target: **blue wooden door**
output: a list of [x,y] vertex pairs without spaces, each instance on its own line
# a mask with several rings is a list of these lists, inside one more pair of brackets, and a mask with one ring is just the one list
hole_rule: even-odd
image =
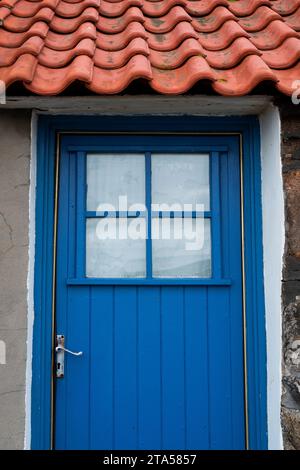
[[56,293],[56,333],[64,336],[66,349],[84,352],[80,357],[65,353],[64,374],[55,380],[55,449],[245,449],[245,417],[244,394],[240,178],[239,140],[236,136],[121,135],[111,136],[66,136],[62,138],[60,153]]

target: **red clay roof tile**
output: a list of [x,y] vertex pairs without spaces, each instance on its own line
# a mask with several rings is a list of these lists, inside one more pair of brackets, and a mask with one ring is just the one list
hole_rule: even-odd
[[204,51],[200,44],[196,39],[192,38],[188,38],[181,43],[178,48],[170,51],[158,51],[151,49],[150,52],[150,61],[152,66],[158,68],[162,70],[170,70],[175,69],[179,67],[189,58],[195,56],[200,56],[205,57]]
[[32,82],[34,77],[37,64],[37,59],[34,55],[30,54],[22,54],[11,66],[5,66],[1,68],[1,78],[8,86],[15,81]]
[[265,28],[274,20],[283,20],[279,14],[265,6],[260,6],[251,16],[242,17],[238,20],[239,24],[248,32],[256,32],[260,31]]
[[242,17],[251,15],[260,7],[264,5],[269,7],[272,6],[272,2],[269,0],[235,0],[233,1],[229,1],[229,9],[237,16],[238,16]]
[[11,12],[10,8],[7,8],[6,6],[4,7],[0,7],[0,24],[2,25],[4,21],[5,18],[9,16]]
[[32,36],[17,48],[14,47],[9,49],[0,46],[0,67],[5,67],[14,64],[19,57],[25,54],[30,54],[34,56],[38,56],[42,49],[44,45],[43,39],[38,36]]
[[119,1],[116,3],[112,3],[108,1],[102,0],[100,2],[99,14],[105,17],[110,18],[116,18],[122,16],[128,9],[129,8],[135,6],[141,7],[143,5],[142,4],[141,0],[127,0]]
[[275,20],[270,23],[265,29],[259,32],[252,33],[251,38],[252,42],[258,49],[263,50],[271,50],[277,48],[283,41],[289,37],[300,37],[299,33],[298,33],[287,25],[287,24],[281,21]]
[[55,95],[60,93],[72,83],[76,80],[79,80],[86,83],[90,83],[93,75],[93,60],[85,55],[74,57],[74,59],[68,66],[61,68],[55,68],[51,69],[40,64],[37,65],[34,77],[29,83],[25,83],[25,86],[31,91],[43,95],[45,94],[50,95]]
[[297,31],[300,31],[300,6],[293,14],[289,15],[284,18],[285,21],[289,26]]
[[98,48],[107,51],[116,51],[124,49],[133,38],[141,38],[146,39],[148,37],[144,28],[140,23],[136,22],[132,22],[126,27],[124,31],[111,35],[105,34],[97,31],[96,36],[96,44]]
[[238,23],[232,20],[229,20],[222,25],[220,29],[214,32],[210,33],[199,33],[199,40],[202,45],[205,49],[212,50],[222,50],[228,47],[233,41],[239,37],[245,37],[249,38],[250,36]]
[[1,0],[1,5],[3,6],[7,6],[11,8],[20,0]]
[[59,2],[55,11],[57,15],[62,17],[65,18],[72,18],[76,17],[80,15],[84,12],[84,10],[91,7],[95,8],[99,11],[100,1],[101,0],[85,0],[78,3],[74,3],[74,4],[66,2],[67,1],[59,1]]
[[55,32],[62,34],[67,34],[71,33],[76,32],[80,25],[88,21],[95,23],[98,21],[98,13],[96,9],[92,7],[88,7],[83,11],[81,15],[73,18],[63,18],[57,15],[54,16],[51,22],[50,28]]
[[220,6],[215,8],[212,12],[205,16],[193,16],[192,24],[195,30],[203,33],[208,32],[214,32],[220,28],[227,20],[235,20],[234,16],[229,10],[222,6]]
[[120,92],[130,84],[134,79],[143,78],[148,80],[152,80],[152,72],[150,64],[147,58],[143,55],[136,55],[128,61],[126,65],[118,69],[110,70],[102,69],[94,66],[94,70],[93,77],[88,87],[92,91],[101,94],[115,94]]
[[40,9],[34,16],[28,17],[19,17],[11,14],[4,20],[3,25],[5,30],[18,33],[21,32],[26,32],[32,25],[38,21],[42,21],[46,23],[50,23],[55,14],[53,10],[47,7]]
[[217,70],[216,73],[217,79],[213,84],[213,88],[219,93],[223,95],[234,96],[241,96],[248,93],[263,80],[270,80],[276,82],[277,78],[275,74],[264,62],[259,56],[251,55],[244,59],[241,63],[234,68],[227,70]]
[[217,69],[228,69],[232,68],[236,66],[240,63],[242,59],[250,55],[256,55],[260,56],[262,54],[250,41],[250,40],[244,37],[240,37],[230,44],[228,48],[221,50],[210,51],[206,51],[206,59],[210,66]]
[[286,39],[278,48],[266,51],[263,52],[262,57],[264,61],[270,68],[275,69],[287,69],[293,66],[300,58],[300,39],[292,37]]
[[55,69],[64,67],[70,63],[76,56],[87,56],[93,58],[95,51],[96,46],[93,40],[88,38],[84,38],[74,47],[66,51],[62,50],[55,50],[45,46],[42,50],[39,56],[39,63],[46,67]]
[[179,46],[181,42],[188,38],[193,38],[198,39],[198,35],[192,26],[190,22],[181,22],[171,31],[165,34],[156,34],[148,33],[148,42],[150,49],[161,51],[171,51],[175,49]]
[[198,81],[203,79],[214,80],[214,73],[204,58],[197,56],[195,56],[190,58],[179,68],[172,70],[164,70],[153,67],[153,76],[152,87],[158,92],[166,94],[181,94],[186,92]]
[[7,85],[20,81],[33,93],[47,95],[59,94],[75,81],[80,82],[93,92],[100,94],[112,94],[122,92],[133,80],[144,79],[156,92],[168,94],[184,93],[201,80],[208,80],[216,93],[231,96],[238,96],[246,94],[263,81],[271,81],[280,92],[290,95],[293,91],[293,82],[300,79],[300,0],[41,0],[0,0],[0,80],[4,80]]
[[125,48],[117,51],[105,51],[101,49],[97,48],[95,52],[94,58],[94,62],[95,66],[101,68],[109,70],[118,69],[122,67],[133,57],[137,55],[143,55],[147,57],[149,54],[149,48],[147,43],[145,39],[139,38],[134,38]]
[[[170,11],[172,7],[177,6],[181,6],[185,7],[187,3],[185,0],[173,0],[157,1],[148,0],[144,1],[140,1],[141,7],[144,15],[155,18],[160,17],[165,15]],[[122,3],[126,3],[124,2],[119,2]]]
[[167,14],[159,18],[155,17],[144,17],[144,26],[147,31],[153,33],[159,34],[163,34],[173,30],[176,25],[182,22],[186,21],[191,22],[192,20],[191,16],[180,6],[174,6]]
[[[8,31],[0,27],[0,46],[3,46],[5,48],[5,52],[2,53],[10,53],[9,49],[14,48],[20,47],[26,40],[33,36],[38,36],[45,39],[49,30],[49,26],[44,22],[36,22],[26,31],[17,33]],[[1,68],[0,70],[0,78],[1,76]]]
[[229,3],[231,2],[224,0],[187,0],[186,4],[187,4],[186,8],[188,12],[189,13],[193,15],[201,17],[209,14],[218,6],[224,6],[228,8],[229,8]]
[[273,6],[272,4],[273,9],[277,12],[282,16],[289,15],[295,12],[296,10],[300,5],[300,0],[273,0]]
[[121,32],[132,22],[135,21],[140,22],[144,24],[145,18],[142,12],[139,8],[135,7],[129,7],[128,9],[122,16],[114,18],[109,18],[99,15],[97,23],[97,29],[101,32],[108,34],[113,34]]
[[[296,65],[291,68],[283,70],[279,70],[275,73],[278,79],[277,87],[279,91],[287,95],[288,95],[292,94],[295,89],[295,84],[296,80],[299,84],[300,68],[300,63],[299,61]],[[297,89],[297,84],[296,87]]]
[[96,28],[94,24],[90,22],[86,22],[81,25],[75,32],[67,34],[62,35],[56,32],[50,30],[47,35],[45,39],[45,46],[50,48],[54,50],[63,51],[67,51],[74,48],[82,39],[93,39],[95,42],[97,35]]
[[41,8],[46,7],[50,8],[54,11],[58,4],[60,0],[45,0],[42,2],[34,2],[26,0],[19,0],[21,1],[17,1],[12,9],[12,13],[16,16],[23,17],[31,17],[37,14]]

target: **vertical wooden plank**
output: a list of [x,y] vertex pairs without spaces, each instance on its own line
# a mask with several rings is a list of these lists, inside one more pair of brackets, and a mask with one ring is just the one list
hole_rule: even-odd
[[230,324],[231,334],[231,385],[232,415],[232,444],[231,448],[234,450],[241,450],[245,449],[246,440],[245,425],[245,408],[244,377],[243,346],[243,330],[242,307],[242,302],[240,301],[241,291],[241,287],[237,282],[237,286],[232,286],[230,294],[231,298]]
[[114,287],[110,286],[93,286],[91,292],[91,366],[90,385],[91,389],[90,393],[91,399],[90,409],[91,415],[90,421],[91,449],[114,449],[114,409],[113,411],[114,383],[113,371],[114,365]]
[[138,287],[138,399],[139,437],[138,448],[143,449],[157,449],[161,448],[161,355],[160,332],[160,287],[149,287]]
[[162,352],[162,430],[163,434],[162,439],[162,449],[185,449],[185,389],[184,385],[185,369],[184,346],[183,287],[162,287],[161,298],[161,330]]
[[124,286],[119,286],[115,288],[115,338],[114,389],[115,400],[114,405],[115,433],[115,448],[124,450],[127,449],[136,449],[137,445],[137,405],[138,401],[137,392],[137,302],[136,287]]
[[83,355],[79,357],[73,356],[69,354],[65,353],[65,376],[66,394],[66,427],[67,431],[66,440],[66,449],[89,449],[90,445],[89,432],[90,406],[90,287],[77,287],[69,289],[68,304],[68,335],[66,335],[66,348],[75,351],[83,351]]
[[[245,410],[245,391],[244,374],[243,327],[242,267],[241,258],[242,249],[241,238],[241,224],[230,224],[229,230],[230,238],[228,260],[231,275],[235,280],[230,290],[230,302],[231,308],[230,313],[231,343],[231,351],[232,365],[231,369],[232,397],[232,402],[234,405],[232,408],[233,436],[232,449],[245,449],[246,433],[239,430],[245,430],[245,413],[241,412]],[[228,209],[228,221],[234,220],[241,211],[240,198],[237,196],[235,187],[238,187],[240,176],[239,153],[238,150],[229,152],[228,157],[228,172],[232,181],[237,183],[228,185],[228,195],[230,202]],[[240,371],[239,375],[235,372]]]
[[76,274],[79,278],[81,277],[85,277],[86,269],[86,219],[85,215],[86,209],[86,156],[84,152],[77,152],[76,181],[77,179],[76,206],[76,244],[77,248],[76,253]]
[[186,406],[186,445],[187,449],[209,449],[210,445],[209,432],[209,382],[208,384],[209,371],[207,325],[207,287],[184,287],[185,309],[185,374]]
[[[209,407],[210,421],[211,448],[218,450],[227,450],[231,449],[232,441],[232,411],[231,370],[231,362],[230,345],[231,341],[230,332],[230,311],[229,292],[227,287],[210,287],[208,290],[208,343],[209,365],[209,389],[210,403]],[[241,374],[242,370],[235,370],[236,374]]]
[[[66,287],[66,278],[69,276],[73,277],[75,273],[75,238],[74,234],[75,230],[76,212],[76,154],[62,151],[60,162],[59,203],[58,234],[57,243],[57,264],[56,287],[56,334],[63,334],[68,342],[68,294],[69,290]],[[66,435],[67,431],[66,408],[65,404],[67,400],[67,375],[62,379],[57,379],[55,385],[55,449],[62,449],[66,448]]]

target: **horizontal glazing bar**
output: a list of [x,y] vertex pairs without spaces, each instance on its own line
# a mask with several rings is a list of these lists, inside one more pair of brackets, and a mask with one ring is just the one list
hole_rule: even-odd
[[120,278],[105,279],[93,278],[83,278],[81,279],[67,279],[66,284],[72,286],[100,285],[163,285],[188,285],[211,286],[230,286],[233,282],[229,279],[211,279],[181,278],[153,278],[155,279],[137,278],[128,279]]
[[[107,217],[112,218],[128,218],[147,217],[147,211],[118,211],[114,212],[104,211],[86,211],[85,215],[87,219],[88,218],[103,218]],[[193,211],[152,211],[151,215],[154,218],[200,218],[211,218],[212,216],[210,211],[201,212]]]
[[112,218],[134,218],[141,217],[146,218],[147,216],[147,212],[133,211],[115,211],[117,212],[101,211],[97,212],[91,211],[86,211],[85,215],[87,219],[88,218],[107,218],[105,217]]
[[[224,152],[228,151],[228,145],[214,145],[214,146],[185,143],[181,144],[179,142],[174,145],[167,143],[158,145],[152,144],[146,145],[145,143],[137,144],[126,144],[114,145],[113,150],[115,152],[127,154],[129,153],[136,152],[142,153],[151,152],[151,154],[161,152],[159,153],[165,152],[177,154],[180,153],[210,153],[213,151],[220,152]],[[112,149],[111,145],[79,145],[67,145],[66,150],[70,152],[77,152],[79,151],[89,153],[112,153]]]
[[207,211],[203,212],[197,211],[169,211],[171,212],[165,211],[152,211],[151,215],[152,215],[153,218],[189,218],[210,218],[212,217],[211,212]]

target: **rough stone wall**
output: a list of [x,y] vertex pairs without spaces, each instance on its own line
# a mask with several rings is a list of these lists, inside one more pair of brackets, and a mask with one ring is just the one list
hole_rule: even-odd
[[24,445],[25,415],[25,378],[26,356],[27,316],[27,282],[28,260],[28,228],[30,145],[30,113],[22,111],[10,111],[0,110],[0,341],[4,341],[6,348],[6,364],[0,364],[0,449],[22,449]]
[[282,159],[285,201],[286,239],[284,262],[282,290],[283,298],[283,379],[282,412],[282,424],[285,449],[295,449],[300,450],[300,106],[294,106],[284,103],[281,107],[282,131]]

